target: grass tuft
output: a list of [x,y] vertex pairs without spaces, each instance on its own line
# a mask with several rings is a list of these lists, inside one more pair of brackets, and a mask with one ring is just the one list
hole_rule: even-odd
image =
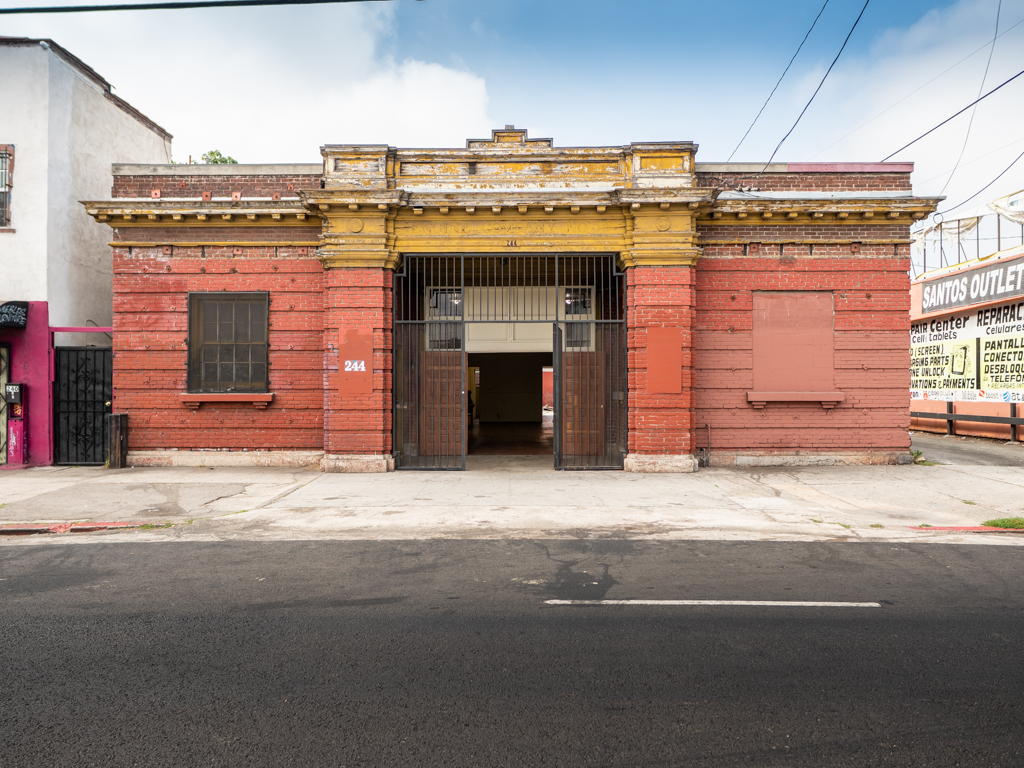
[[883,524],[874,523],[876,524],[871,524],[870,528],[875,528],[880,529],[885,528]]
[[967,500],[962,500],[962,503],[969,505],[977,505],[977,503],[973,501]]
[[1011,529],[1024,529],[1024,517],[1014,517],[1010,518],[1002,518],[985,521],[982,525],[991,527]]

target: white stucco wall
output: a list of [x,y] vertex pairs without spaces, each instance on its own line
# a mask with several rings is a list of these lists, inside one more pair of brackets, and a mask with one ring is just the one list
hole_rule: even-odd
[[[170,163],[170,142],[118,106],[106,96],[102,87],[52,51],[36,46],[0,46],[0,143],[16,145],[12,222],[14,234],[0,233],[0,264],[5,278],[0,286],[0,300],[48,300],[51,326],[110,326],[112,319],[112,293],[111,230],[89,218],[79,200],[110,198],[113,163]],[[108,337],[91,334],[57,336],[58,345],[110,343]]]
[[0,267],[3,277],[0,287],[0,302],[11,300],[42,301],[47,300],[46,256],[47,252],[47,170],[49,69],[47,52],[37,47],[0,47],[0,113],[0,144],[15,144],[15,157],[10,232],[0,232]]
[[[51,53],[49,76],[50,104],[49,112],[48,257],[47,280],[51,326],[109,326],[112,321],[112,284],[111,229],[96,223],[85,211],[79,200],[110,198],[113,163],[170,162],[170,143],[108,99],[100,86]],[[58,343],[107,343],[108,337],[82,335],[76,339],[70,336],[57,338]]]

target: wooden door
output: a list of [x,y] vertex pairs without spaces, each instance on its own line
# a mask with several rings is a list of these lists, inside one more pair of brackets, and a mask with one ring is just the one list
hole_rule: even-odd
[[573,465],[582,457],[603,457],[605,450],[605,354],[601,351],[567,351],[562,352],[561,382],[562,386],[561,417],[562,436],[561,451],[566,465]]
[[419,454],[425,456],[461,458],[464,450],[464,430],[463,355],[461,351],[438,350],[421,352],[419,404]]

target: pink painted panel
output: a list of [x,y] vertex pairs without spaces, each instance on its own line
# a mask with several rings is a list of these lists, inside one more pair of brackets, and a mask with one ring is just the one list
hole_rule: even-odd
[[11,366],[10,381],[23,383],[25,463],[29,465],[47,465],[53,463],[52,424],[52,389],[50,373],[50,338],[47,302],[29,302],[28,319],[26,329],[0,329],[0,341],[9,345]]
[[648,327],[647,332],[647,393],[676,394],[681,393],[682,383],[682,332],[680,328],[670,327]]
[[832,391],[834,387],[834,362],[833,297],[830,292],[753,292],[753,367],[754,389],[761,392],[809,392]]

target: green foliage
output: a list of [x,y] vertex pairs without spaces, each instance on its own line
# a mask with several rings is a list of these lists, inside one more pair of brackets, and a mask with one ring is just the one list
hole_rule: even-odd
[[1013,529],[1024,529],[1024,517],[1014,517],[1010,518],[1002,518],[985,521],[982,525],[991,527]]
[[202,157],[203,162],[207,164],[238,164],[238,161],[231,157],[223,155],[220,151],[215,149],[203,154]]

